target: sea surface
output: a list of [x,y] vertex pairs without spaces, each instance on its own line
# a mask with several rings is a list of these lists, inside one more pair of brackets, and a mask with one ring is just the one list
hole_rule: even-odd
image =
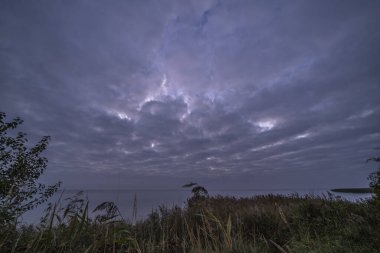
[[[146,218],[152,211],[157,209],[161,206],[172,207],[176,205],[180,207],[185,207],[187,199],[192,195],[190,189],[170,189],[166,190],[158,189],[147,189],[143,190],[83,190],[79,196],[89,201],[89,209],[91,214],[97,205],[107,201],[116,203],[124,219],[131,221],[136,219],[139,220]],[[212,196],[222,195],[220,196],[247,197],[251,197],[259,195],[275,194],[288,195],[297,194],[301,196],[312,195],[329,198],[329,191],[332,196],[345,199],[353,202],[360,201],[371,198],[373,194],[337,193],[330,192],[328,189],[294,189],[262,190],[258,189],[220,190],[209,190],[209,195]],[[44,214],[47,204],[44,204],[35,209],[24,214],[22,218],[22,223],[27,224],[35,224],[39,223],[40,219]],[[64,190],[56,193],[48,202],[53,203],[60,203],[63,207],[69,202],[68,198],[72,198],[79,194],[80,190]],[[133,216],[135,210],[136,215]]]

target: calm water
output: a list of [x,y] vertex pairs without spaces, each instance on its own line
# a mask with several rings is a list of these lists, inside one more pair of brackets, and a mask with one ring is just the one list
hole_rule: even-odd
[[[92,190],[84,191],[82,196],[89,199],[90,207],[90,212],[99,204],[106,201],[112,201],[118,206],[124,218],[128,220],[131,220],[133,212],[133,206],[135,195],[137,200],[137,219],[143,219],[150,213],[161,205],[164,205],[170,207],[176,205],[184,207],[187,199],[191,196],[190,190],[189,189],[179,190],[140,190],[136,191],[132,190]],[[224,196],[245,197],[250,197],[259,195],[274,194],[290,195],[296,193],[302,196],[309,194],[313,194],[319,196],[327,195],[327,189],[320,189],[316,190],[209,190],[209,194],[213,196],[220,195]],[[27,213],[23,216],[23,223],[37,223],[42,215],[46,205],[38,208]],[[359,201],[365,199],[371,198],[371,194],[334,193],[332,194],[335,196],[339,196],[350,201]],[[58,192],[55,196],[50,199],[50,202],[56,202],[61,196],[61,202],[65,203],[64,200],[75,195],[78,191],[69,190],[69,191]]]

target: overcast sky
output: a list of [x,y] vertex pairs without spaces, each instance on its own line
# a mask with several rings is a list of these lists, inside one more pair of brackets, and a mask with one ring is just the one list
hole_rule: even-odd
[[17,115],[25,120],[22,130],[28,133],[32,144],[44,135],[50,135],[52,140],[45,154],[49,160],[46,179],[51,181],[62,180],[65,188],[175,188],[190,181],[196,181],[212,188],[314,188],[368,185],[366,177],[375,165],[366,165],[364,160],[377,153],[372,149],[380,144],[380,1],[164,1],[47,1],[13,1],[1,0],[0,5],[0,111],[6,112],[9,120]]

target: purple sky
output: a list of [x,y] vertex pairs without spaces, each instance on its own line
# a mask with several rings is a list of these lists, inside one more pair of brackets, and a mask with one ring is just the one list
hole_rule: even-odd
[[140,1],[5,1],[0,1],[0,111],[7,112],[9,120],[17,115],[26,120],[21,129],[28,133],[32,143],[45,134],[53,137],[46,154],[50,162],[44,179],[48,181],[62,180],[65,188],[177,188],[184,183],[195,181],[211,188],[314,188],[356,186],[367,186],[367,176],[376,165],[365,164],[365,159],[377,153],[372,149],[380,144],[380,1]]

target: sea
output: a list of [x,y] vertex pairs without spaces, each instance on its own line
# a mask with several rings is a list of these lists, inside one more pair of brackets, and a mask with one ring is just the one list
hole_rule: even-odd
[[[132,222],[145,219],[152,211],[157,210],[162,206],[170,208],[176,206],[185,207],[188,198],[192,197],[191,189],[183,188],[185,189],[151,189],[129,190],[86,190],[82,191],[70,189],[71,190],[60,190],[44,204],[26,213],[21,217],[20,224],[38,224],[45,213],[49,202],[58,206],[65,207],[70,200],[76,197],[89,201],[89,212],[90,216],[95,217],[96,213],[92,211],[99,205],[104,202],[113,202],[118,208],[123,219]],[[330,189],[277,189],[273,190],[261,189],[250,189],[228,190],[214,189],[208,191],[210,196],[229,196],[238,198],[245,197],[252,197],[260,195],[278,194],[287,196],[297,194],[300,196],[310,195],[324,197],[328,198],[331,197],[344,199],[353,202],[364,201],[371,198],[373,194],[367,193],[335,193],[328,190]]]

